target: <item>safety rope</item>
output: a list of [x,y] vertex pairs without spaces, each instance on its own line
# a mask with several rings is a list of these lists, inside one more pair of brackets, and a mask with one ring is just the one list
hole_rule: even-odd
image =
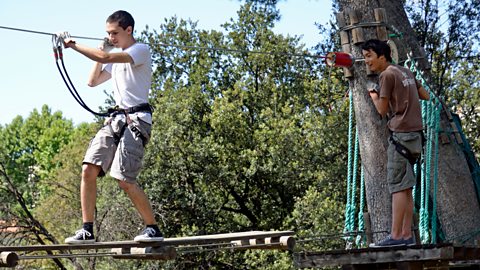
[[[364,231],[365,229],[363,214],[363,211],[365,207],[365,188],[364,173],[364,169],[362,165],[360,169],[361,170],[360,175],[360,197],[359,199],[360,203],[358,213],[358,231]],[[362,246],[362,244],[364,244],[366,239],[363,236],[365,235],[357,235],[356,244],[358,246]],[[364,241],[362,241],[362,236],[363,238]]]
[[355,229],[355,218],[356,204],[356,199],[357,187],[356,189],[357,172],[358,156],[359,156],[358,152],[359,145],[358,132],[356,128],[355,129],[355,135],[353,157],[352,172],[352,176],[350,180],[351,189],[350,210],[349,216],[350,218],[348,226],[349,226],[349,231],[354,231]]
[[[59,72],[63,80],[69,91],[79,105],[89,112],[97,116],[104,117],[109,115],[109,112],[96,112],[89,108],[89,107],[83,100],[79,94],[70,78],[66,69],[63,57],[63,42],[65,38],[72,37],[65,33],[60,34],[56,34],[52,35],[52,42],[55,60],[56,65]],[[61,67],[60,68],[59,59],[61,63]]]
[[[417,69],[417,65],[414,59],[409,55],[407,61],[405,61],[404,66],[410,69],[416,76],[416,78],[430,95],[430,101],[421,100],[422,115],[422,119],[425,126],[426,140],[426,144],[424,154],[424,162],[420,169],[415,169],[421,173],[421,188],[419,232],[422,243],[436,243],[439,231],[437,227],[437,214],[436,210],[437,206],[438,165],[438,135],[440,132],[440,123],[441,103],[439,99],[432,90],[422,75],[422,72]],[[432,211],[430,214],[429,201],[429,197],[431,186],[433,182],[432,199]],[[431,176],[433,165],[433,178]]]
[[[347,248],[352,248],[354,243],[357,246],[361,246],[364,242],[362,239],[364,235],[364,227],[363,212],[365,204],[365,191],[363,167],[360,165],[360,195],[359,202],[356,201],[357,188],[358,168],[360,164],[359,159],[359,134],[354,121],[353,93],[350,90],[349,97],[349,113],[348,136],[347,186],[347,201],[345,207],[345,217],[344,232]],[[355,230],[355,220],[356,216],[358,220],[357,230]],[[358,203],[358,213],[355,212]],[[357,231],[356,235],[351,233]],[[353,236],[356,236],[354,240]]]
[[438,166],[439,154],[438,139],[440,131],[440,118],[441,106],[439,100],[435,99],[432,128],[433,130],[433,140],[434,140],[433,144],[435,145],[434,160],[433,191],[433,200],[432,204],[433,211],[431,220],[432,224],[432,242],[430,243],[437,244],[437,234],[439,230],[437,227],[437,199],[438,177]]
[[[347,170],[347,200],[345,208],[345,216],[344,233],[347,234],[353,231],[354,217],[352,213],[354,201],[352,201],[353,196],[352,193],[356,193],[352,186],[352,182],[355,182],[352,180],[353,170],[353,156],[352,158],[353,153],[352,148],[353,150],[353,117],[354,113],[353,102],[353,94],[350,90],[349,97],[349,113],[348,136],[348,147]],[[346,239],[348,243],[352,241],[351,237]]]

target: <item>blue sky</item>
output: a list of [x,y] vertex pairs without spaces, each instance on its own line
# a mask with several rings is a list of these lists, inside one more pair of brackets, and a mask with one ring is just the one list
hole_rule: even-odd
[[[158,29],[165,19],[175,15],[179,18],[197,20],[199,29],[212,30],[221,30],[221,25],[231,18],[236,19],[241,2],[234,0],[184,0],[128,1],[124,0],[110,1],[59,1],[49,0],[35,1],[1,0],[0,5],[0,26],[25,29],[50,33],[68,31],[71,35],[101,38],[105,36],[105,19],[113,12],[120,9],[129,11],[135,17],[137,33],[141,31],[148,25],[150,29]],[[0,57],[2,61],[0,68],[0,88],[1,100],[0,125],[9,124],[18,114],[26,118],[35,108],[39,111],[45,103],[54,111],[62,111],[65,118],[70,119],[76,124],[94,121],[94,116],[79,106],[66,88],[57,70],[53,56],[50,36],[9,30],[0,29],[1,40],[0,45]],[[302,41],[308,49],[318,43],[320,36],[315,23],[325,23],[332,18],[331,0],[288,0],[278,3],[282,18],[274,30],[285,35],[302,36]],[[111,91],[111,83],[107,82],[94,88],[90,88],[86,84],[92,61],[70,50],[63,53],[67,70],[78,92],[89,107],[95,110],[104,103],[105,97],[103,90]],[[96,47],[99,41],[78,40],[79,43]]]

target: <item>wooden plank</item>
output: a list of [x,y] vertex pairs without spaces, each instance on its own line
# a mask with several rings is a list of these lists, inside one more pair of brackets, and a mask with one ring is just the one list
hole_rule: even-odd
[[274,237],[289,236],[294,235],[294,231],[253,231],[249,232],[243,232],[233,233],[217,234],[201,236],[196,236],[175,238],[171,238],[165,239],[164,243],[168,243],[168,245],[182,245],[201,244],[212,243],[225,242],[229,242],[235,240],[258,239],[270,237]]
[[167,238],[163,241],[159,242],[143,243],[132,241],[99,242],[88,244],[68,244],[46,245],[18,246],[0,246],[0,252],[8,251],[12,252],[17,251],[42,251],[65,250],[86,250],[90,249],[95,250],[101,249],[124,248],[136,248],[168,246],[189,245],[194,245],[210,243],[215,243],[228,242],[236,240],[253,239],[257,239],[269,237],[277,237],[294,235],[294,231],[251,231],[247,232],[242,232],[218,234],[200,236],[196,236],[172,238]]
[[453,246],[433,247],[413,246],[415,247],[405,247],[373,248],[352,250],[348,250],[333,252],[295,254],[295,265],[300,268],[336,266],[347,265],[375,264],[395,262],[425,261],[438,260],[452,260],[454,257],[454,250]]

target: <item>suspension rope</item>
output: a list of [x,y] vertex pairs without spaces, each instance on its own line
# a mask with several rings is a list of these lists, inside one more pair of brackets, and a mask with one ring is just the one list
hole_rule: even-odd
[[[347,242],[347,248],[352,248],[354,242],[359,248],[366,241],[361,241],[365,234],[364,229],[363,211],[365,206],[365,192],[364,173],[363,166],[361,166],[359,159],[360,158],[359,151],[359,132],[354,122],[353,94],[350,90],[349,97],[349,113],[348,136],[348,153],[347,176],[347,200],[345,208],[345,220],[344,231],[345,239]],[[360,166],[360,196],[358,204],[358,211],[356,214],[357,200],[356,202],[357,186],[357,182],[358,166]],[[358,221],[357,233],[355,234],[356,238],[353,240],[351,233],[355,231],[355,217],[357,217]],[[355,132],[355,137],[352,136]]]
[[[365,205],[365,188],[364,173],[364,169],[362,165],[360,168],[360,197],[359,199],[360,203],[358,213],[358,230],[360,231],[364,231],[365,229],[363,214],[363,212]],[[361,246],[365,241],[362,242],[362,238],[365,234],[359,234],[358,236],[357,234],[356,244],[357,246]]]
[[432,225],[432,243],[435,244],[437,243],[437,233],[440,231],[437,227],[437,200],[438,178],[438,166],[439,154],[438,139],[440,131],[440,118],[441,106],[438,99],[435,99],[434,109],[433,116],[433,127],[432,125],[433,131],[433,144],[435,145],[434,162],[434,171],[433,180],[434,178],[433,185],[433,199],[432,205],[433,211],[431,219]]
[[[352,213],[354,201],[352,201],[352,193],[355,193],[355,190],[353,189],[352,182],[355,182],[352,180],[353,170],[353,150],[352,152],[354,140],[353,142],[353,117],[354,113],[353,102],[353,94],[350,90],[349,97],[349,112],[348,135],[348,150],[347,173],[347,200],[345,208],[345,216],[344,233],[347,234],[352,231],[353,231],[354,217],[352,217]],[[350,237],[348,240],[349,241],[353,240]]]

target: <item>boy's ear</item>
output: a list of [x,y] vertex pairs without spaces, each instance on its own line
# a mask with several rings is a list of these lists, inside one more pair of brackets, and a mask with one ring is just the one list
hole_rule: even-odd
[[128,26],[126,30],[128,34],[132,34],[132,26]]

